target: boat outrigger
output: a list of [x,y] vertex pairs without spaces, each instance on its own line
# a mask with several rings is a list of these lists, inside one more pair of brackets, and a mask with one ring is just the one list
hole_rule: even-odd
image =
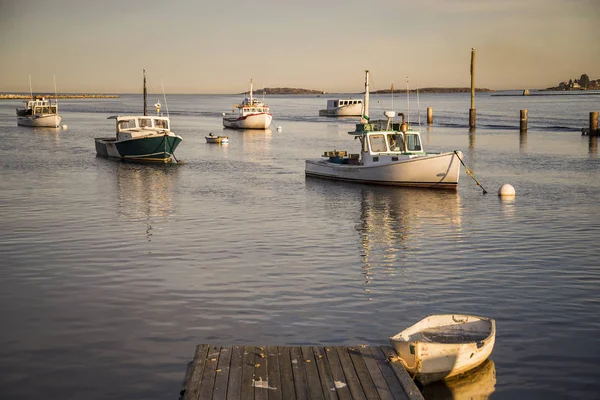
[[401,118],[401,122],[395,121],[396,113],[392,111],[383,112],[387,120],[369,121],[369,72],[367,69],[365,80],[364,115],[354,131],[348,133],[360,141],[360,152],[355,154],[336,150],[324,152],[322,159],[310,159],[305,161],[305,176],[382,185],[407,186],[457,190],[458,185],[462,152],[458,151],[442,153],[425,152],[419,132],[410,129],[402,113],[398,114]]

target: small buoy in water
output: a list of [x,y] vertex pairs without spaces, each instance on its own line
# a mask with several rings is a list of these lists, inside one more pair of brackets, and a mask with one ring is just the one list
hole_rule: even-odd
[[63,130],[67,130],[67,125],[65,124],[63,124],[62,127]]
[[280,132],[282,131],[282,127],[281,126],[277,126],[276,129],[279,133]]
[[499,188],[498,193],[498,195],[502,197],[510,197],[515,196],[515,190],[513,186],[509,184],[504,184]]

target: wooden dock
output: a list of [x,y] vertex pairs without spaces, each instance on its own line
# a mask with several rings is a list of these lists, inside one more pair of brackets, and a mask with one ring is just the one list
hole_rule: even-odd
[[388,361],[396,355],[390,346],[369,346],[361,345],[352,347],[332,346],[321,347],[309,346],[296,347],[258,346],[219,346],[203,344],[197,346],[193,361],[188,364],[180,396],[182,400],[210,399],[217,400],[222,399],[293,400],[316,399],[342,400],[355,399],[410,400],[423,399],[422,395],[400,362]]

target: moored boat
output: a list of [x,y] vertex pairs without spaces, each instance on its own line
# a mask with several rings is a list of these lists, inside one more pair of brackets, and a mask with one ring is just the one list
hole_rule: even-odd
[[272,115],[270,112],[270,108],[261,101],[253,97],[252,80],[250,82],[250,88],[249,97],[244,99],[242,103],[234,105],[231,112],[227,113],[223,113],[223,126],[227,128],[240,129],[258,129],[265,130],[271,125],[272,119]]
[[405,368],[415,379],[424,384],[452,377],[466,372],[482,364],[490,355],[493,349],[495,341],[496,328],[494,319],[470,315],[454,314],[435,314],[427,317],[389,339],[391,344]]
[[143,115],[111,116],[107,118],[116,120],[116,136],[111,137],[95,138],[96,155],[130,161],[167,163],[177,161],[174,155],[175,150],[183,138],[170,131],[170,118],[161,115],[157,106],[157,116],[148,116],[146,108],[146,79],[144,70],[144,106]]
[[26,101],[24,108],[18,108],[16,111],[17,119],[17,123],[19,126],[42,127],[49,127],[54,128],[59,127],[62,119],[58,112],[58,101],[56,100],[53,102],[49,99],[42,97]]
[[364,183],[400,186],[409,186],[457,190],[460,173],[460,159],[462,152],[458,151],[442,153],[426,152],[423,148],[420,133],[409,128],[402,113],[398,114],[401,118],[401,122],[395,121],[396,113],[392,111],[385,111],[386,120],[370,121],[368,116],[369,108],[369,71],[366,71],[364,106],[364,115],[354,131],[348,133],[360,141],[360,149],[358,153],[350,154],[346,151],[326,151],[320,159],[310,159],[305,161],[305,172],[307,176]]
[[212,133],[211,133],[207,136],[205,136],[206,142],[208,143],[221,144],[225,144],[229,142],[229,137],[227,136],[216,136]]
[[327,108],[325,109],[319,110],[319,116],[337,117],[350,116],[363,116],[363,101],[360,99],[334,99],[332,100],[327,100]]

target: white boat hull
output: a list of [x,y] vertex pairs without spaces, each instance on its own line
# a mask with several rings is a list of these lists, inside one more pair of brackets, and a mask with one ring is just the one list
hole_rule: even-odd
[[390,342],[407,370],[417,380],[425,384],[459,375],[477,367],[489,358],[494,346],[496,329],[494,319],[466,315],[452,314],[430,315],[418,323],[390,338]]
[[334,109],[327,109],[319,110],[319,116],[337,117],[352,116],[362,116],[362,105],[353,105],[351,106],[342,107]]
[[325,159],[305,160],[305,172],[307,176],[365,183],[399,186],[426,187],[449,189],[457,189],[460,173],[460,161],[454,152],[453,152],[434,155],[421,156],[399,161],[383,162],[378,165],[361,165],[341,164],[329,161]]
[[245,116],[240,116],[237,112],[232,115],[224,115],[223,120],[223,126],[227,128],[240,129],[260,129],[264,130],[268,128],[271,124],[272,120],[272,115],[267,113],[263,113],[253,114]]
[[52,114],[51,115],[31,116],[17,116],[17,123],[19,126],[40,127],[49,127],[54,128],[59,127],[62,119],[60,115]]

